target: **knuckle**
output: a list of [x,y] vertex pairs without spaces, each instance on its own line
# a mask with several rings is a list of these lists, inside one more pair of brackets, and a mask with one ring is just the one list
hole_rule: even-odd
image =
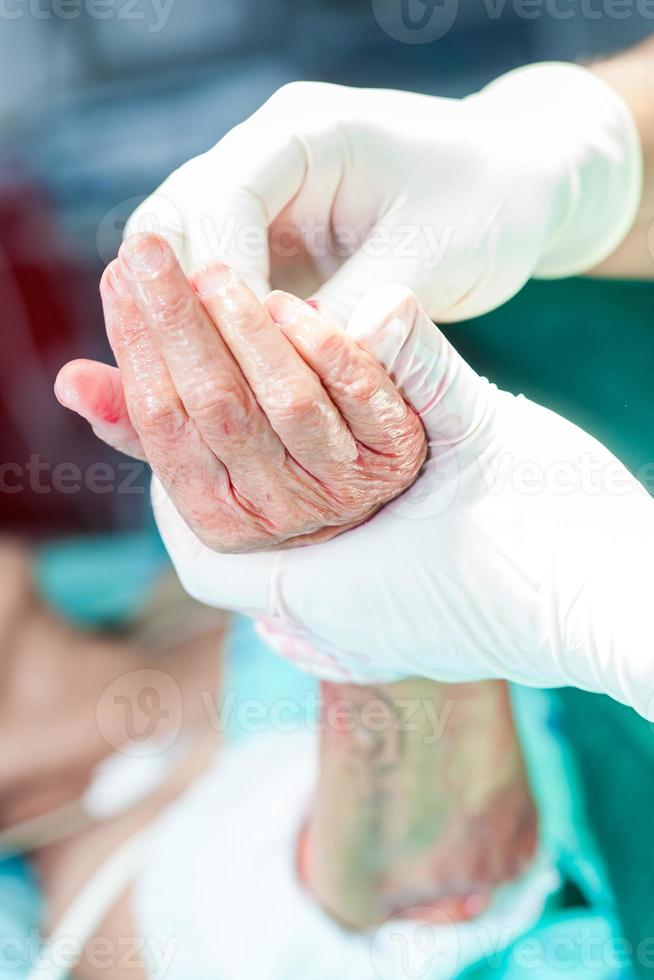
[[366,374],[360,374],[348,380],[347,391],[349,396],[356,401],[362,404],[371,404],[375,402],[380,392],[380,385],[377,379]]
[[180,290],[172,292],[155,290],[145,299],[149,314],[159,328],[168,332],[174,331],[182,334],[186,333],[186,325],[190,323],[196,311],[194,297],[191,290]]
[[176,405],[166,399],[151,397],[138,400],[134,407],[134,414],[137,426],[141,434],[147,439],[162,439],[168,441],[175,441],[185,429],[185,416]]
[[222,437],[231,437],[250,434],[255,415],[253,401],[246,391],[237,384],[228,384],[212,379],[194,387],[187,400],[189,412],[201,428],[219,429]]
[[142,349],[146,349],[148,345],[148,334],[147,329],[139,317],[122,319],[117,327],[116,332],[117,338],[121,346],[128,349],[134,353],[138,353]]
[[372,498],[377,499],[377,491],[369,488],[363,497],[355,492],[350,484],[340,480],[335,483],[333,489],[334,499],[338,509],[339,524],[345,523],[356,518],[370,509]]
[[306,391],[291,390],[289,391],[279,412],[279,416],[283,419],[295,423],[308,423],[317,418],[319,413],[319,407],[314,393]]
[[350,349],[349,345],[344,335],[338,331],[334,331],[320,340],[317,349],[317,353],[321,361],[325,362],[337,372],[340,373],[347,365],[349,361]]

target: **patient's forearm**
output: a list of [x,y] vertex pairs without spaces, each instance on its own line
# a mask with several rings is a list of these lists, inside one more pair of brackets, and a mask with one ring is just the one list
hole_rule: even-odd
[[304,877],[313,893],[335,917],[353,927],[365,928],[404,910],[425,906],[441,910],[454,919],[466,919],[483,909],[494,886],[517,875],[534,852],[537,821],[513,725],[506,684],[496,681],[451,686],[416,679],[387,686],[365,687],[323,684],[324,702],[319,785],[302,852]]
[[593,274],[616,277],[654,278],[654,37],[630,51],[594,66],[592,70],[609,84],[621,95],[628,105],[636,122],[644,153],[644,190],[638,217],[631,232],[612,256],[595,269]]

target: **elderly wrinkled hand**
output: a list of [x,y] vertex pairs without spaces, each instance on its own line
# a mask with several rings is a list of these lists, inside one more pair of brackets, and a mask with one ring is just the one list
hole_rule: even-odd
[[74,361],[61,371],[55,388],[61,401],[89,419],[98,435],[122,451],[147,459],[188,525],[207,546],[222,552],[254,550],[323,540],[366,519],[413,482],[426,456],[426,440],[420,421],[376,360],[305,302],[276,291],[262,305],[234,272],[220,264],[204,266],[188,282],[168,244],[153,235],[141,235],[127,241],[104,275],[101,287],[107,330],[119,369],[87,361]]

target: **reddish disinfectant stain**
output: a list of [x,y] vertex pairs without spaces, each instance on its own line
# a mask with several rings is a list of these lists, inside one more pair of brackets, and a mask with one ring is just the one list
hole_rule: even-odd
[[317,310],[319,309],[319,305],[317,301],[313,299],[311,299],[306,301],[306,304],[313,308],[313,309]]
[[103,416],[102,421],[106,424],[114,425],[121,421],[121,417],[117,413],[113,412],[106,412]]
[[115,386],[107,387],[98,384],[98,380],[94,373],[87,372],[85,373],[77,373],[74,386],[75,396],[74,400],[79,406],[84,408],[82,414],[95,424],[101,422],[108,425],[115,425],[124,420],[125,409],[121,399],[116,397]]

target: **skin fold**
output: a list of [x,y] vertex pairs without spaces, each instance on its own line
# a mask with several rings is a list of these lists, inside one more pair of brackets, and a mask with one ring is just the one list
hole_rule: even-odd
[[117,260],[107,268],[101,286],[107,330],[119,370],[84,360],[63,367],[55,384],[58,400],[87,418],[98,435],[116,448],[148,460],[187,523],[204,543],[220,552],[249,551],[323,540],[364,521],[414,482],[426,455],[426,440],[420,421],[374,358],[307,304],[287,294],[275,292],[262,305],[233,271],[218,263],[203,268],[188,282],[168,244],[154,235],[139,235],[124,244]]

